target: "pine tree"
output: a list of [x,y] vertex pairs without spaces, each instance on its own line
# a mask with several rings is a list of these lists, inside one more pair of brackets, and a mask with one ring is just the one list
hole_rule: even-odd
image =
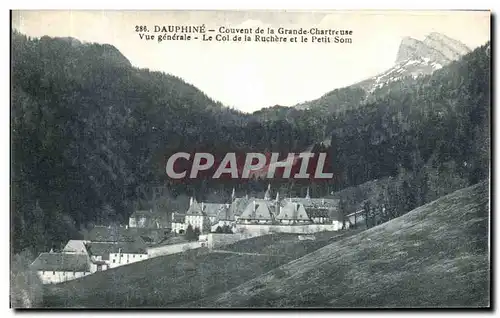
[[201,233],[200,229],[198,228],[200,227],[195,227],[194,232],[194,236],[195,240],[198,240],[199,236]]
[[197,237],[193,228],[191,224],[190,223],[186,229],[185,235],[186,239],[190,241],[197,240]]

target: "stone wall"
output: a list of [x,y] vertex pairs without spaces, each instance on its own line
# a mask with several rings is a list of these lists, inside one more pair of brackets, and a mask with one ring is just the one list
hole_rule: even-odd
[[54,284],[72,280],[86,276],[92,274],[89,272],[73,272],[53,271],[38,271],[37,273],[39,277],[43,284]]
[[331,224],[317,224],[295,225],[270,225],[248,224],[236,224],[236,231],[244,234],[263,235],[274,233],[283,233],[306,234],[327,231],[339,231],[342,227],[342,223],[339,222]]
[[201,243],[197,241],[193,241],[195,242],[191,242],[175,244],[161,246],[148,248],[147,250],[148,256],[148,258],[160,256],[165,255],[180,253],[191,249],[199,248],[201,247]]
[[207,247],[211,249],[217,249],[230,244],[243,240],[258,236],[260,236],[260,233],[239,233],[229,234],[215,233],[211,233],[204,236],[206,237]]

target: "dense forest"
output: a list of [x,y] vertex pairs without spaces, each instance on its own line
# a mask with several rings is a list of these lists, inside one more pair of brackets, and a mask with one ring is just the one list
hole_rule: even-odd
[[[133,67],[121,53],[110,45],[83,43],[71,38],[31,38],[13,31],[12,40],[11,146],[12,241],[15,252],[27,249],[38,252],[77,235],[80,229],[93,222],[124,222],[142,199],[144,186],[166,184],[171,198],[195,194],[202,199],[222,193],[227,196],[234,185],[239,192],[263,191],[267,185],[263,181],[239,184],[235,181],[216,182],[202,179],[184,183],[170,183],[164,171],[165,158],[176,151],[224,153],[228,151],[297,152],[326,139],[331,140],[326,150],[330,153],[336,177],[329,182],[313,185],[315,196],[325,195],[376,179],[396,180],[385,188],[389,198],[410,198],[401,209],[409,209],[455,189],[474,183],[489,176],[490,64],[489,44],[484,46],[429,76],[392,83],[368,97],[357,89],[335,90],[327,106],[308,110],[291,109],[278,106],[250,114],[245,114],[226,107],[175,76]],[[276,188],[286,189],[291,194],[302,194],[305,185],[276,180]]]

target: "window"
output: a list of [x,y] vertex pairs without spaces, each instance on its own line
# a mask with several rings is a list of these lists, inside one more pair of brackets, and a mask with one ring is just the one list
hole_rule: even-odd
[[53,271],[53,275],[55,275],[55,271]]
[[134,253],[133,258],[135,258],[135,254]]
[[116,263],[116,261],[117,260],[113,259],[113,263]]
[[142,258],[142,255],[140,255],[140,258]]

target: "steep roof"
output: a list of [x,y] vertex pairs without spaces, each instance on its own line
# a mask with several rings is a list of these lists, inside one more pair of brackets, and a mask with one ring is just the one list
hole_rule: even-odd
[[92,242],[129,242],[133,241],[137,238],[127,229],[123,227],[118,227],[114,226],[110,227],[96,226],[90,230],[86,236],[85,239]]
[[241,198],[237,198],[230,204],[231,213],[236,216],[240,216],[243,212],[249,203],[251,199],[244,197]]
[[220,220],[233,221],[235,220],[235,216],[232,209],[230,207],[226,207],[222,209],[221,209],[218,214],[217,216],[217,220]]
[[302,204],[310,217],[329,217],[332,221],[335,220],[342,222],[343,218],[340,211],[340,199],[312,198],[287,198],[282,201],[280,205],[285,205],[289,202]]
[[145,245],[139,242],[116,243],[102,243],[99,242],[95,243],[91,243],[86,246],[89,251],[90,255],[95,256],[101,256],[103,260],[109,260],[109,253],[117,253],[122,252],[120,253],[135,254],[147,254],[147,250]]
[[196,200],[197,199],[193,199],[186,213],[186,215],[190,215],[203,216],[204,214],[200,205]]
[[316,217],[330,218],[330,210],[329,210],[325,208],[307,207],[305,209],[307,213],[310,218],[318,218]]
[[278,220],[286,220],[305,221],[309,221],[310,219],[303,205],[299,203],[288,202],[288,203],[283,206],[280,210],[280,212],[278,216],[277,217]]
[[49,271],[86,272],[90,271],[89,260],[87,254],[67,253],[41,253],[30,266],[31,269],[38,271]]
[[70,252],[87,254],[87,251],[85,245],[85,241],[81,240],[69,240],[68,242],[63,249],[63,252]]
[[226,208],[226,204],[212,203],[203,203],[202,208],[203,206],[203,211],[207,216],[212,217],[217,217],[220,211],[224,210]]
[[267,220],[273,220],[273,214],[274,208],[272,202],[265,200],[254,200],[248,204],[243,212],[240,217],[242,219]]
[[340,200],[336,199],[314,198],[300,198],[296,197],[294,198],[290,198],[284,199],[281,203],[281,205],[283,205],[287,202],[301,203],[302,204],[306,207],[326,208],[333,209],[338,209],[340,201]]

